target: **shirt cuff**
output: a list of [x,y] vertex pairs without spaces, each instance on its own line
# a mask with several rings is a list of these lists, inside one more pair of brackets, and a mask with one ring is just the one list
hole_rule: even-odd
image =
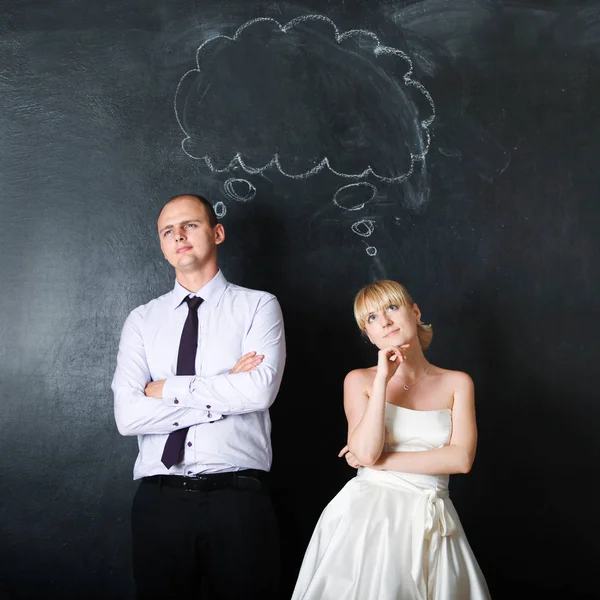
[[[215,411],[219,414],[238,413],[246,412],[247,403],[244,402],[244,397],[231,382],[231,377],[226,374],[223,374],[208,378],[203,378],[196,376],[174,376],[166,378],[163,390],[163,401],[166,405],[207,410],[208,412]],[[246,378],[251,384],[252,372],[234,375],[238,378]]]
[[198,407],[191,392],[190,388],[195,376],[174,376],[166,379],[163,389],[163,403],[171,407],[190,408],[202,408],[206,410],[206,414],[207,420],[220,420],[223,414],[212,412],[210,404],[204,407]]
[[163,387],[163,401],[170,406],[177,405],[188,405],[191,398],[190,389],[190,385],[195,376],[177,376],[167,378]]

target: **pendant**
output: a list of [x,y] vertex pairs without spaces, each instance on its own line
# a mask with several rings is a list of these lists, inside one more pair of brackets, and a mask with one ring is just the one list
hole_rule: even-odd
[[403,384],[405,385],[403,386],[405,391],[408,391],[409,390],[409,386],[407,384]]

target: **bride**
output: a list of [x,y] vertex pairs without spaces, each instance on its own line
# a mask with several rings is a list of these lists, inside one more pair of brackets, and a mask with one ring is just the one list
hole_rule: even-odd
[[433,335],[431,327],[422,323],[420,310],[404,287],[395,281],[380,280],[366,286],[355,296],[354,313],[359,328],[379,350],[376,366],[350,371],[344,381],[344,404],[348,425],[347,445],[339,452],[357,472],[323,511],[307,548],[291,600],[488,600],[490,596],[486,582],[469,544],[448,492],[449,475],[470,472],[476,454],[477,436],[473,381],[466,373],[444,369],[430,364],[424,355]]

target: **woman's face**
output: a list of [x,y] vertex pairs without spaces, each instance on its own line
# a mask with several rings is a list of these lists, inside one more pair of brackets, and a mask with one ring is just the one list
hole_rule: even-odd
[[367,305],[368,314],[365,325],[365,331],[370,341],[380,349],[391,346],[400,346],[414,341],[417,337],[417,327],[420,317],[420,312],[416,304],[409,306],[402,306],[392,303],[387,303],[380,309]]

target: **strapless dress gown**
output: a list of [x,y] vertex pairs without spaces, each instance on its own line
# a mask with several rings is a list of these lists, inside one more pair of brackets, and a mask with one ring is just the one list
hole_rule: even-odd
[[[486,582],[470,546],[448,492],[449,477],[375,470],[361,467],[322,512],[305,553],[291,600],[488,600],[490,596]],[[430,450],[448,445],[452,430],[452,413],[450,409],[419,411],[386,404],[386,452]]]

